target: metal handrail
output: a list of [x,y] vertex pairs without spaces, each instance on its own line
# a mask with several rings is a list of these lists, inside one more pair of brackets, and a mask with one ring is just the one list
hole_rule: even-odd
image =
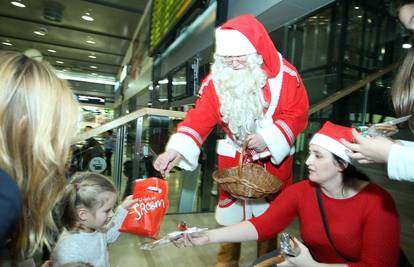
[[147,108],[143,108],[126,115],[125,115],[114,120],[101,126],[79,134],[72,139],[72,143],[76,143],[83,140],[90,138],[116,128],[125,124],[140,117],[147,115],[162,116],[172,117],[178,119],[184,119],[186,112],[166,110],[162,109]]
[[377,72],[369,75],[365,78],[341,90],[340,90],[317,103],[311,106],[308,113],[310,115],[322,109],[344,97],[350,94],[363,87],[369,83],[375,80],[392,71],[398,67],[399,63],[394,63],[381,70]]

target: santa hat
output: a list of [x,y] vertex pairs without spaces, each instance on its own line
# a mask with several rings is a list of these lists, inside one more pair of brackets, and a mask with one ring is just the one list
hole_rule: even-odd
[[344,139],[349,142],[353,143],[353,137],[351,129],[352,128],[334,124],[328,121],[327,121],[318,132],[314,135],[309,144],[315,144],[320,146],[334,154],[349,163],[351,163],[350,159],[345,152],[347,149],[340,141],[340,139]]
[[238,30],[217,28],[215,32],[216,50],[216,54],[222,56],[238,56],[250,54],[257,52],[255,48],[248,38],[238,31]]

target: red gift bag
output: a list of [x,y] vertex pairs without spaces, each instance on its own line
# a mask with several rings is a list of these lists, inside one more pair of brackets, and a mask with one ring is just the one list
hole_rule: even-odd
[[155,178],[146,178],[148,179],[136,180],[134,185],[133,198],[139,200],[129,208],[128,213],[119,230],[121,232],[126,232],[146,237],[157,238],[162,220],[169,206],[168,197],[168,184],[166,180]]

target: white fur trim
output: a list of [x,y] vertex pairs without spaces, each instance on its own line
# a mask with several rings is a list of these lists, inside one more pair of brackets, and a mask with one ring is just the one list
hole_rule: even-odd
[[240,202],[240,200],[238,200],[231,205],[227,207],[222,208],[218,206],[216,208],[215,214],[215,218],[218,224],[225,226],[227,226],[235,224],[240,222],[243,221],[244,216],[243,215],[243,203]]
[[238,148],[233,141],[228,138],[224,139],[217,140],[217,147],[216,151],[218,155],[230,157],[235,158]]
[[283,129],[286,134],[289,138],[290,143],[293,144],[295,141],[295,137],[293,133],[287,124],[282,120],[276,120],[275,123],[276,124]]
[[192,128],[186,126],[182,126],[177,129],[177,132],[184,132],[191,135],[192,136],[201,144],[202,144],[202,139],[198,132],[196,131]]
[[387,168],[388,174],[391,179],[398,180],[403,180],[410,181],[414,182],[414,174],[412,170],[412,166],[414,166],[414,156],[413,158],[414,150],[414,145],[413,147],[414,142],[408,142],[406,141],[401,144],[393,144],[389,153],[388,160]]
[[259,134],[262,136],[267,146],[271,153],[272,157],[272,162],[276,164],[280,164],[286,157],[286,156],[290,155],[291,147],[287,141],[285,137],[279,128],[273,124],[268,125],[264,125],[264,127],[259,128],[257,132]]
[[[244,220],[242,219],[248,220],[254,217],[258,217],[266,211],[270,205],[265,199],[259,199],[255,200],[242,200],[238,200],[231,205],[227,207],[222,208],[217,206],[215,213],[215,218],[218,224],[225,226],[236,224]],[[243,205],[245,205],[245,210],[243,210]],[[243,212],[245,212],[245,217],[243,213]]]
[[276,77],[269,79],[268,79],[271,95],[271,102],[267,111],[265,115],[265,117],[272,118],[273,115],[278,104],[278,102],[282,86],[283,80],[283,72],[282,70],[284,65],[283,62],[283,58],[279,52],[278,54],[280,65],[280,70]]
[[216,54],[222,56],[236,56],[245,55],[249,54],[256,53],[256,50],[252,43],[241,33],[239,31],[230,29],[225,29],[217,28],[215,32]]
[[200,152],[200,149],[192,138],[184,134],[180,133],[174,133],[170,138],[166,146],[166,150],[173,149],[179,152],[184,158],[178,163],[178,167],[191,171],[195,170],[198,164],[198,160]]
[[252,214],[255,217],[257,217],[261,215],[269,208],[270,204],[264,199],[258,199],[254,200],[249,200],[249,205],[247,205],[251,208]]
[[318,133],[316,133],[311,140],[309,144],[314,144],[318,145],[336,155],[349,163],[351,163],[350,159],[345,152],[347,149],[343,144],[332,138],[326,135]]
[[255,153],[252,157],[252,159],[255,161],[263,158],[267,158],[267,157],[271,156],[271,155],[270,151],[266,150],[266,151],[256,154]]

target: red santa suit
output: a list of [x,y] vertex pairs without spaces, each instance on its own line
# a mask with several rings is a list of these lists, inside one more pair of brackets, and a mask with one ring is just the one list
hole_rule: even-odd
[[[287,61],[278,52],[262,24],[250,15],[242,15],[223,24],[217,31],[235,30],[244,35],[257,52],[264,58],[262,67],[268,78],[263,90],[264,99],[270,105],[263,111],[264,117],[257,123],[256,132],[262,136],[268,149],[258,155],[259,159],[268,171],[277,177],[286,186],[292,183],[292,155],[294,151],[294,143],[297,136],[307,125],[308,101],[306,90],[295,68]],[[183,157],[178,166],[191,171],[197,167],[201,144],[217,124],[222,127],[228,138],[217,141],[218,169],[237,166],[240,153],[240,146],[233,142],[231,133],[227,124],[223,122],[220,112],[220,103],[211,74],[203,81],[199,93],[199,97],[194,108],[189,111],[183,121],[178,124],[177,132],[171,136],[166,149],[173,149],[179,152]],[[270,205],[264,200],[250,200],[246,202],[232,198],[228,193],[220,188],[219,195],[219,204],[216,210],[216,221],[222,225],[231,225],[250,218],[260,216]],[[217,39],[216,52],[227,50],[231,53],[231,48],[242,45],[241,43],[219,43]],[[216,39],[221,37],[216,33]]]

